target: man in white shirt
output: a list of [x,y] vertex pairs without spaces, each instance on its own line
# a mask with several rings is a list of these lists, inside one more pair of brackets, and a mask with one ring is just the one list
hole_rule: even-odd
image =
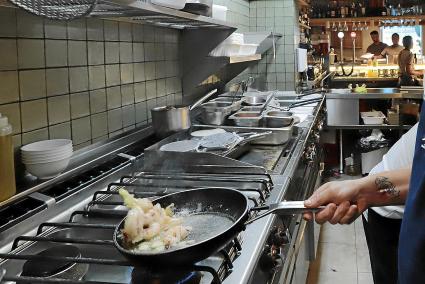
[[[388,284],[397,283],[397,256],[399,233],[404,210],[404,206],[388,206],[384,207],[374,207],[364,212],[363,221],[368,246],[373,276],[375,284]],[[406,168],[412,165],[418,124],[416,124],[394,144],[384,156],[382,161],[371,170],[370,174],[374,174],[385,171]]]
[[398,64],[398,59],[399,53],[405,48],[399,44],[400,38],[399,34],[396,33],[392,34],[392,43],[394,43],[390,46],[385,47],[385,48],[381,53],[380,55],[373,57],[378,59],[387,58],[388,56],[388,63],[391,64]]

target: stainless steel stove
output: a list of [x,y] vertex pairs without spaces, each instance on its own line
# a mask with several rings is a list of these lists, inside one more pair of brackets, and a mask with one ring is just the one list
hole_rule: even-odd
[[173,158],[183,161],[183,167],[154,167],[150,162],[155,153],[145,152],[147,147],[157,142],[145,129],[143,135],[135,133],[133,139],[120,137],[125,146],[111,141],[112,147],[103,149],[103,154],[93,153],[97,158],[87,157],[87,152],[76,153],[86,161],[84,166],[76,166],[62,178],[31,187],[28,194],[19,194],[19,200],[0,205],[0,283],[205,283],[222,283],[227,284],[250,283],[297,283],[294,268],[305,248],[303,238],[307,226],[298,215],[280,217],[272,215],[251,224],[222,250],[195,265],[179,267],[132,267],[113,245],[112,236],[116,225],[127,213],[117,192],[120,187],[124,187],[138,197],[155,197],[187,189],[211,187],[225,187],[243,191],[249,199],[252,207],[284,200],[301,200],[310,189],[316,168],[305,169],[305,165],[319,164],[311,159],[311,144],[313,117],[304,128],[299,128],[297,133],[283,146],[270,147],[264,146],[249,147],[232,157],[206,156],[177,156]]

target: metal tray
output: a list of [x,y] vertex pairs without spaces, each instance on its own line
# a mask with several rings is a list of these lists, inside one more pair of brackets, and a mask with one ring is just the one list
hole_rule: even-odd
[[249,144],[258,145],[280,145],[284,144],[292,137],[294,128],[294,120],[289,126],[280,128],[255,127],[230,126],[219,126],[207,125],[195,124],[192,126],[192,130],[206,129],[213,128],[219,128],[223,129],[227,131],[236,132],[263,132],[272,131],[272,133],[263,138],[253,141]]

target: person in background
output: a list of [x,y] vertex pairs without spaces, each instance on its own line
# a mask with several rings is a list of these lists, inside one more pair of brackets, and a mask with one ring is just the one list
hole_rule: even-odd
[[[373,277],[375,284],[397,284],[397,254],[400,229],[404,211],[404,206],[385,206],[383,207],[372,207],[363,213],[363,222],[369,253]],[[369,174],[373,175],[381,172],[409,167],[413,164],[414,148],[418,124],[416,124],[395,143],[383,157],[382,161],[371,170]]]
[[366,52],[369,53],[373,54],[375,56],[380,56],[381,54],[387,46],[388,45],[380,41],[379,35],[378,31],[375,30],[370,33],[371,38],[373,42],[367,49]]
[[399,53],[403,50],[403,46],[399,45],[400,38],[399,34],[395,33],[393,34],[392,35],[392,43],[394,43],[390,46],[387,46],[381,53],[380,55],[376,56],[374,56],[374,58],[378,59],[387,58],[388,56],[388,63],[393,64],[398,64],[398,57]]
[[414,56],[411,50],[413,47],[413,40],[411,36],[405,36],[403,39],[403,44],[404,48],[399,54],[399,86],[415,86],[419,85],[416,77],[423,75],[423,71],[416,71],[414,67]]
[[[417,131],[413,163],[411,168],[391,170],[372,175],[356,180],[350,180],[325,184],[315,191],[311,197],[303,203],[308,208],[316,208],[325,204],[325,208],[315,214],[316,222],[320,223],[329,222],[333,224],[350,224],[367,209],[371,207],[405,204],[405,208],[400,233],[398,253],[398,284],[425,283],[425,271],[423,267],[425,263],[425,255],[424,251],[425,245],[425,166],[425,105],[423,104]],[[304,213],[304,219],[313,220],[313,213]]]

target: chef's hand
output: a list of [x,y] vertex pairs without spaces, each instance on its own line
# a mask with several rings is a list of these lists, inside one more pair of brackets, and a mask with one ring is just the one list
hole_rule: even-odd
[[[305,201],[305,206],[312,208],[326,205],[325,209],[321,210],[314,215],[317,223],[322,224],[328,221],[332,224],[351,224],[362,212],[368,208],[368,202],[360,193],[362,186],[362,179],[358,180],[336,181],[327,183],[323,185],[313,193],[313,194],[309,199]],[[313,220],[313,213],[305,213],[303,217],[307,220]]]

